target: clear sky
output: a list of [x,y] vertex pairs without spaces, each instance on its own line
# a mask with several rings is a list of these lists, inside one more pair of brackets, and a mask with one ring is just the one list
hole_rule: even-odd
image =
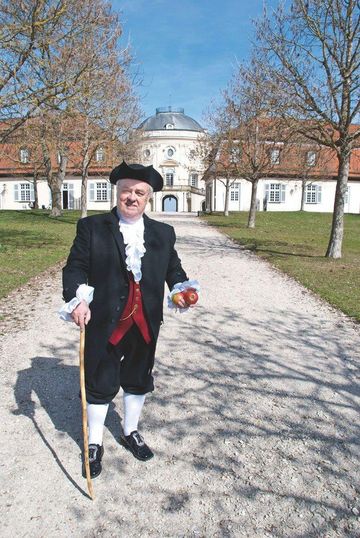
[[[204,125],[204,113],[209,106],[212,99],[218,97],[221,89],[225,87],[233,72],[237,62],[247,58],[254,34],[253,19],[262,15],[264,0],[112,0],[113,8],[119,12],[124,31],[123,44],[129,39],[142,82],[142,86],[139,90],[144,117],[153,116],[156,107],[172,106],[185,108],[185,113]],[[267,0],[267,6],[276,5],[276,0]]]

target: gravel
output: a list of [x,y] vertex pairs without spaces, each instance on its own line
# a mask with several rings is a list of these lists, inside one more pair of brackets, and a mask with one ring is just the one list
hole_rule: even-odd
[[359,429],[359,391],[360,327],[293,281],[191,215],[156,215],[176,227],[179,252],[189,276],[200,281],[202,288],[199,305],[182,315],[167,311],[159,339],[156,368],[156,391],[147,399],[140,428],[156,456],[147,463],[139,462],[119,444],[122,403],[120,394],[111,406],[105,427],[103,473],[94,481],[95,501],[91,501],[86,494],[86,482],[81,476],[81,420],[78,393],[78,329],[59,320],[56,313],[61,303],[59,266],[37,278],[1,303],[1,391],[3,403],[1,410],[1,493],[0,508],[2,537],[194,537],[256,537],[327,538],[360,536]]

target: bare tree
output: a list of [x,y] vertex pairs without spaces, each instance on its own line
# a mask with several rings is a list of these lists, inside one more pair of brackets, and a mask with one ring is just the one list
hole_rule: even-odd
[[[305,138],[295,132],[292,137],[291,143],[289,147],[288,156],[289,165],[288,172],[290,176],[300,179],[301,183],[301,194],[300,211],[304,211],[308,192],[308,188],[315,185],[318,192],[321,192],[321,186],[316,183],[320,180],[323,181],[329,178],[334,173],[334,165],[333,167],[335,153],[328,147],[320,145]],[[318,196],[320,202],[321,195]]]
[[257,191],[259,180],[270,175],[279,165],[280,155],[284,158],[292,132],[289,125],[285,127],[283,119],[275,113],[274,108],[268,109],[267,82],[255,60],[240,66],[223,94],[223,103],[215,109],[211,117],[214,127],[214,132],[210,138],[210,143],[207,155],[207,171],[205,177],[217,177],[225,186],[225,197],[224,216],[228,215],[230,189],[236,180],[244,179],[250,182],[252,186],[251,199],[248,221],[248,227],[255,227],[256,211],[258,203],[257,196]]
[[[1,132],[1,141],[3,142],[30,118],[37,114],[40,108],[48,105],[53,108],[54,106],[61,107],[66,94],[75,89],[77,80],[84,70],[84,65],[78,66],[72,61],[74,52],[72,46],[81,32],[85,32],[89,25],[96,23],[96,13],[88,0],[80,3],[75,0],[0,0],[1,25],[0,32],[0,113],[4,127]],[[49,76],[48,66],[50,60],[53,64],[53,76]],[[65,64],[69,67],[70,62],[73,68],[64,69]],[[61,63],[64,68],[59,68]]]
[[114,156],[118,156],[119,146],[128,143],[129,133],[140,117],[137,99],[133,92],[133,81],[129,74],[129,69],[132,59],[128,48],[123,49],[119,48],[119,41],[122,31],[118,18],[114,13],[107,12],[100,23],[87,34],[82,47],[82,55],[87,57],[96,49],[92,70],[81,80],[78,93],[74,102],[74,107],[79,115],[75,130],[78,143],[76,147],[78,154],[73,156],[73,161],[78,163],[82,178],[81,201],[81,216],[85,217],[87,213],[87,183],[89,167],[95,160],[99,165],[106,163],[113,164]]
[[352,124],[358,120],[360,108],[360,8],[358,0],[293,0],[287,12],[280,6],[271,18],[265,13],[264,18],[258,24],[258,41],[257,46],[259,62],[268,79],[273,81],[274,92],[270,96],[276,100],[278,109],[282,109],[285,117],[298,121],[298,130],[308,139],[323,146],[331,148],[336,152],[338,160],[338,172],[331,233],[326,256],[336,258],[341,258],[344,224],[344,204],[349,173],[351,151],[360,135],[360,127]]
[[[117,93],[111,96],[110,90],[117,91],[124,96],[119,85],[105,86],[111,79],[110,60],[106,58],[106,53],[119,59],[118,38],[122,31],[116,15],[112,13],[110,5],[102,0],[85,0],[80,4],[72,0],[73,5],[69,15],[69,27],[77,26],[77,30],[65,41],[49,49],[44,57],[41,69],[44,78],[53,83],[64,78],[72,82],[65,87],[61,94],[49,100],[45,106],[40,107],[38,128],[39,144],[42,149],[44,166],[52,197],[51,217],[62,215],[61,190],[66,173],[69,159],[75,167],[80,164],[83,177],[86,181],[89,166],[98,146],[104,139],[109,140],[109,131],[104,125],[111,122],[108,112],[110,101],[114,111],[114,100],[119,105]],[[124,65],[118,62],[118,72],[124,74]],[[113,63],[112,63],[114,79],[119,80]],[[81,156],[73,154],[76,150]]]
[[199,138],[191,160],[201,160],[204,170],[203,179],[205,183],[211,180],[218,181],[224,185],[225,189],[225,193],[224,208],[223,212],[224,216],[229,216],[229,194],[231,186],[233,185],[237,178],[234,172],[231,155],[233,155],[234,139],[228,123],[224,116],[222,107],[217,107],[209,116],[209,122],[213,124],[213,128],[204,138]]
[[276,109],[273,103],[268,101],[268,90],[269,82],[254,57],[248,64],[240,65],[225,94],[226,111],[231,117],[233,143],[232,151],[235,156],[231,159],[234,176],[246,179],[252,186],[250,208],[248,218],[248,227],[255,227],[257,204],[258,206],[257,191],[259,179],[271,176],[279,167],[280,162],[285,160],[293,132],[290,125],[285,123]]

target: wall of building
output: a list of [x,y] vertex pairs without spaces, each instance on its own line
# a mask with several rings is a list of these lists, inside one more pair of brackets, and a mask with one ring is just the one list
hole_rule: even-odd
[[[298,211],[301,207],[302,188],[301,181],[292,179],[288,180],[275,178],[259,180],[257,194],[258,210],[277,211]],[[308,190],[304,207],[304,211],[319,212],[333,212],[336,184],[335,179],[326,181],[314,181],[308,184]],[[230,186],[229,211],[246,211],[250,210],[251,192],[251,183],[245,180],[238,180]],[[225,184],[220,180],[208,181],[207,208],[216,211],[223,211],[225,206]],[[345,213],[360,213],[360,181],[349,180],[345,206]]]
[[[197,212],[203,210],[205,197],[204,192],[205,183],[201,178],[203,167],[200,159],[196,157],[199,140],[204,134],[193,131],[169,130],[148,131],[144,132],[140,143],[139,152],[141,162],[147,166],[151,164],[164,176],[164,190],[154,194],[151,210],[155,212],[171,211],[184,212]],[[191,177],[194,173],[198,175],[197,186],[191,187]],[[169,174],[173,174],[172,185],[168,184],[170,178]]]
[[[23,210],[30,209],[31,203],[34,199],[33,185],[29,178],[2,178],[0,185],[0,209],[19,210]],[[109,182],[106,178],[100,178],[94,179],[90,178],[88,181],[87,198],[87,205],[89,210],[108,211],[115,203],[115,189],[111,190],[111,186]],[[80,209],[81,187],[81,178],[75,177],[67,177],[62,187],[62,196],[63,208],[70,209]],[[44,179],[37,182],[39,208],[40,207],[47,209],[51,207],[51,193],[47,183]],[[98,189],[99,184],[102,186]]]

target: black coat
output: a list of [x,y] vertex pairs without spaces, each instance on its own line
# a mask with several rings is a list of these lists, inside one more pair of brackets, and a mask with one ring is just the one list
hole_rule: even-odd
[[[129,279],[125,261],[125,247],[115,207],[111,212],[80,219],[77,226],[77,233],[66,264],[63,270],[63,296],[66,302],[75,297],[78,286],[84,283],[94,287],[94,299],[90,306],[91,318],[86,330],[85,358],[91,371],[94,373],[99,360],[105,358],[109,348],[108,340],[122,314],[128,299]],[[144,312],[154,340],[156,342],[163,316],[164,283],[171,289],[175,283],[185,281],[188,277],[182,268],[180,260],[174,247],[176,238],[173,227],[154,220],[144,215],[144,238],[146,251],[142,259],[142,277],[140,284],[143,300]]]

